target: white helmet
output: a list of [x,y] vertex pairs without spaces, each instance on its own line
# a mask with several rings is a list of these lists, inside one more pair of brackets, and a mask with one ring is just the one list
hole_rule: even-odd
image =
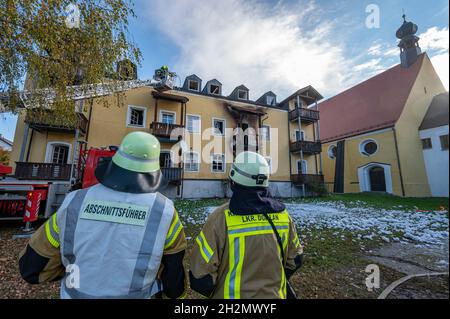
[[269,183],[270,168],[265,158],[259,154],[254,152],[246,151],[237,155],[235,160],[231,168],[229,176],[231,180],[238,184],[249,187],[268,187]]

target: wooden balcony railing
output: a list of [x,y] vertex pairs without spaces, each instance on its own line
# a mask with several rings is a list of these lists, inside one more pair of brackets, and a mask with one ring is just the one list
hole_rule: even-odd
[[[167,138],[171,138],[171,135],[174,130],[179,129],[183,129],[184,127],[183,125],[173,124],[164,123],[158,122],[152,122],[150,126],[150,132],[154,135],[160,137]],[[182,137],[181,133],[179,134],[175,134],[177,135],[175,139],[173,137],[172,140],[178,141],[181,135]]]
[[317,154],[321,153],[321,143],[319,142],[304,141],[300,140],[301,141],[291,142],[290,145],[290,150],[291,152],[296,153],[302,151],[306,154]]
[[299,108],[293,110],[289,112],[289,119],[290,121],[297,120],[300,115],[302,121],[308,122],[312,122],[317,121],[320,119],[320,112],[316,110],[309,109],[303,108]]
[[80,113],[76,113],[76,117],[73,124],[66,125],[62,124],[52,115],[52,111],[28,110],[26,115],[25,122],[29,124],[32,128],[42,132],[46,130],[50,131],[71,132],[75,131],[78,127],[82,133],[87,133],[88,124],[88,120],[84,114]]
[[16,162],[15,177],[22,180],[26,179],[33,180],[69,180],[71,171],[71,164],[62,164],[42,163]]
[[306,185],[319,183],[324,183],[324,177],[323,175],[313,174],[292,174],[291,176],[291,180],[294,185],[301,185],[305,184]]
[[161,170],[165,179],[171,184],[178,185],[182,184],[181,183],[182,177],[182,168],[161,168]]

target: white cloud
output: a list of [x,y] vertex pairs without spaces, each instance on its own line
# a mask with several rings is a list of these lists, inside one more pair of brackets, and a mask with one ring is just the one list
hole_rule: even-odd
[[444,28],[440,29],[436,27],[432,27],[423,33],[419,35],[420,39],[420,45],[423,51],[427,51],[436,70],[444,85],[447,90],[449,90],[449,28]]
[[[250,89],[250,99],[256,99],[267,91],[272,90],[282,99],[297,89],[311,84],[325,96],[334,95],[351,86],[387,69],[393,65],[399,63],[399,48],[393,43],[386,43],[381,40],[376,41],[361,55],[351,57],[347,56],[346,41],[350,41],[351,33],[346,38],[337,40],[335,30],[342,22],[337,18],[330,21],[323,21],[321,9],[314,1],[305,0],[287,1],[279,0],[274,7],[265,2],[253,0],[230,0],[214,1],[178,0],[170,5],[164,0],[146,1],[146,13],[151,19],[180,50],[172,68],[180,73],[182,80],[188,75],[194,73],[201,77],[205,84],[208,79],[216,78],[224,84],[224,94],[229,94],[237,85],[244,84]],[[441,29],[434,27],[421,34],[421,47],[432,57],[436,55],[433,61],[441,77],[445,76],[444,66],[449,64],[442,55],[448,54],[448,28]]]
[[448,92],[449,88],[449,56],[448,51],[447,53],[438,55],[431,57],[431,61],[434,67],[445,87]]
[[261,2],[244,0],[211,1],[181,0],[170,5],[164,0],[155,0],[148,3],[147,10],[161,28],[181,50],[173,70],[181,70],[184,74],[195,73],[205,81],[216,78],[224,84],[224,94],[228,93],[235,87],[243,83],[249,87],[251,98],[256,99],[266,91],[272,90],[282,98],[300,88],[311,84],[324,94],[335,94],[344,88],[350,67],[344,56],[342,44],[333,44],[333,22],[322,22],[312,29],[305,30],[303,26],[312,26],[305,22],[319,10],[312,1],[295,3],[294,8],[281,1],[273,8]]
[[448,52],[449,48],[449,28],[444,28],[440,29],[436,27],[432,27],[425,32],[419,35],[420,39],[420,44],[421,48],[425,51],[437,51],[436,53]]
[[378,59],[374,59],[370,60],[367,62],[357,65],[353,67],[353,71],[357,72],[366,71],[376,71],[381,70],[383,69],[382,62],[381,64],[382,60],[381,58],[376,58]]

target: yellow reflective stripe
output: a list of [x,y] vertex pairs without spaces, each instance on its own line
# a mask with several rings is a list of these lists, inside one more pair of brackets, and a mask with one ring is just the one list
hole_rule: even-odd
[[56,213],[52,216],[53,223],[52,221],[54,231],[58,234],[59,234],[59,228],[57,224]]
[[199,235],[196,239],[196,241],[199,246],[201,255],[208,264],[214,253],[213,251],[206,240],[205,236],[204,235],[202,230]]
[[47,221],[45,224],[45,229],[47,238],[51,245],[57,248],[60,246],[59,242],[52,236],[50,228],[50,221]]
[[240,299],[241,283],[241,278],[243,263],[245,255],[245,236],[229,236],[229,268],[228,272],[226,276],[224,288],[224,299]]
[[183,228],[183,226],[181,222],[178,217],[178,213],[175,218],[174,222],[169,229],[168,234],[166,237],[165,246],[164,248],[166,249],[170,247],[176,240],[178,237],[178,236]]
[[168,231],[167,238],[171,235],[175,227],[179,221],[179,217],[178,214],[175,214],[175,218]]

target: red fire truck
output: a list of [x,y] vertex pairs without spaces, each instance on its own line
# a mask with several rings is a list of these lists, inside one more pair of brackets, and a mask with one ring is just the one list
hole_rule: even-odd
[[81,151],[77,168],[80,172],[76,175],[82,177],[78,183],[73,185],[69,182],[61,183],[56,183],[51,181],[23,180],[17,179],[12,173],[12,168],[6,166],[0,165],[0,220],[18,220],[23,219],[27,226],[25,229],[29,229],[30,223],[35,221],[39,218],[47,218],[55,212],[61,204],[65,196],[69,191],[80,188],[86,188],[98,183],[94,173],[98,163],[101,159],[112,157],[115,153],[118,147],[110,147],[106,149],[93,148]]

